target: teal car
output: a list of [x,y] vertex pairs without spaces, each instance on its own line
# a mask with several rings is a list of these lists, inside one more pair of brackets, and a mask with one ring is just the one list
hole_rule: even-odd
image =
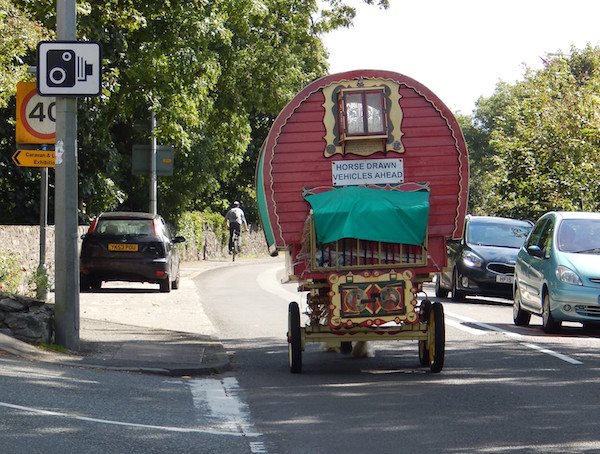
[[580,212],[549,212],[542,216],[534,226],[518,254],[515,269],[515,276],[513,288],[513,320],[517,326],[528,326],[532,314],[541,315],[543,328],[546,333],[553,333],[559,330],[563,321],[581,322],[584,326],[600,326],[600,213]]

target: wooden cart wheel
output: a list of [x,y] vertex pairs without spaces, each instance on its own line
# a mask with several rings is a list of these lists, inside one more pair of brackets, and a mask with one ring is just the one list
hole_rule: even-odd
[[427,341],[425,340],[419,340],[418,343],[418,349],[419,361],[421,366],[428,366],[429,364],[429,353],[427,349]]
[[428,336],[427,345],[429,365],[431,372],[438,373],[443,369],[445,353],[445,327],[443,305],[437,302],[432,304],[427,325]]
[[350,355],[352,352],[352,342],[346,341],[342,341],[340,347],[340,352],[344,355]]
[[288,352],[290,371],[292,373],[301,373],[302,369],[302,345],[300,321],[300,312],[297,302],[292,302],[289,304],[288,315]]
[[[418,340],[418,349],[419,361],[421,366],[429,366],[429,353],[427,345],[428,341],[426,340]],[[426,323],[428,321],[431,310],[431,306],[432,304],[430,300],[426,299],[421,301],[419,311],[419,318],[422,323]]]

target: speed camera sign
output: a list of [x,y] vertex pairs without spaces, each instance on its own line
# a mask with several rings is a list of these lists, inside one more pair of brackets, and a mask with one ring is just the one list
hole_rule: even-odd
[[39,94],[43,96],[96,96],[100,94],[101,88],[101,51],[100,44],[96,42],[62,41],[42,41],[38,43],[37,56],[38,63],[37,68],[37,81]]
[[51,97],[43,97],[38,95],[35,82],[17,82],[16,143],[21,144],[54,144],[56,139],[55,98]]

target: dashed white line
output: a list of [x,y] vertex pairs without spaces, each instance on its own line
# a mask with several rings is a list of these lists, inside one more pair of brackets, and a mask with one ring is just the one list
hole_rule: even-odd
[[521,344],[528,347],[541,352],[555,357],[571,364],[584,364],[580,361],[575,359],[568,356],[545,348],[534,344],[526,343]]
[[550,355],[568,363],[576,365],[582,364],[584,363],[580,361],[563,354],[554,351],[531,343],[525,342],[525,338],[520,334],[504,330],[493,325],[482,322],[457,314],[445,311],[445,315],[485,329],[483,331],[478,329],[463,325],[463,324],[447,318],[444,323],[470,333],[478,335],[484,334],[486,332],[492,331],[500,333],[507,337],[514,339],[521,344],[529,348],[533,349],[542,353]]
[[[445,324],[448,325],[477,336],[487,334],[487,331],[482,330],[470,327],[464,325],[460,322],[446,317],[445,320]],[[447,313],[444,315],[448,315]]]

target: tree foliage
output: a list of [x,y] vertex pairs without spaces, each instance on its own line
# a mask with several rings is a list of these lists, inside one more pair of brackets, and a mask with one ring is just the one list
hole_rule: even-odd
[[[81,209],[89,215],[116,208],[148,210],[148,177],[131,175],[131,156],[133,143],[150,143],[150,111],[156,115],[158,126],[155,132],[159,144],[171,144],[176,148],[173,177],[159,177],[158,210],[172,220],[185,210],[224,210],[229,202],[240,199],[252,218],[253,194],[252,183],[257,152],[274,118],[285,104],[307,83],[327,73],[327,55],[320,38],[321,34],[339,27],[351,25],[355,11],[342,0],[162,0],[134,1],[96,0],[77,2],[77,39],[101,42],[103,58],[103,87],[100,97],[80,99],[78,115],[79,196]],[[35,21],[50,29],[55,29],[55,0],[12,0]],[[388,0],[363,0],[386,8]]]
[[11,158],[16,150],[14,142],[15,132],[15,102],[16,82],[23,80],[33,80],[32,76],[27,74],[28,65],[35,65],[34,53],[38,40],[52,38],[52,33],[43,27],[41,23],[33,20],[11,0],[0,0],[0,200],[2,200],[1,223],[34,223],[39,221],[39,173],[38,169],[16,168]]
[[572,48],[569,54],[548,54],[542,70],[527,69],[523,80],[512,85],[500,83],[492,97],[479,99],[472,123],[465,128],[470,150],[473,183],[470,200],[472,211],[483,213],[535,219],[549,210],[600,210],[600,48],[588,46],[581,50]]
[[49,37],[50,33],[42,27],[40,23],[29,19],[11,0],[0,0],[0,107],[6,107],[10,97],[14,95],[16,90],[16,83],[26,78],[27,69],[24,58],[27,53],[36,48],[37,44],[41,39]]

